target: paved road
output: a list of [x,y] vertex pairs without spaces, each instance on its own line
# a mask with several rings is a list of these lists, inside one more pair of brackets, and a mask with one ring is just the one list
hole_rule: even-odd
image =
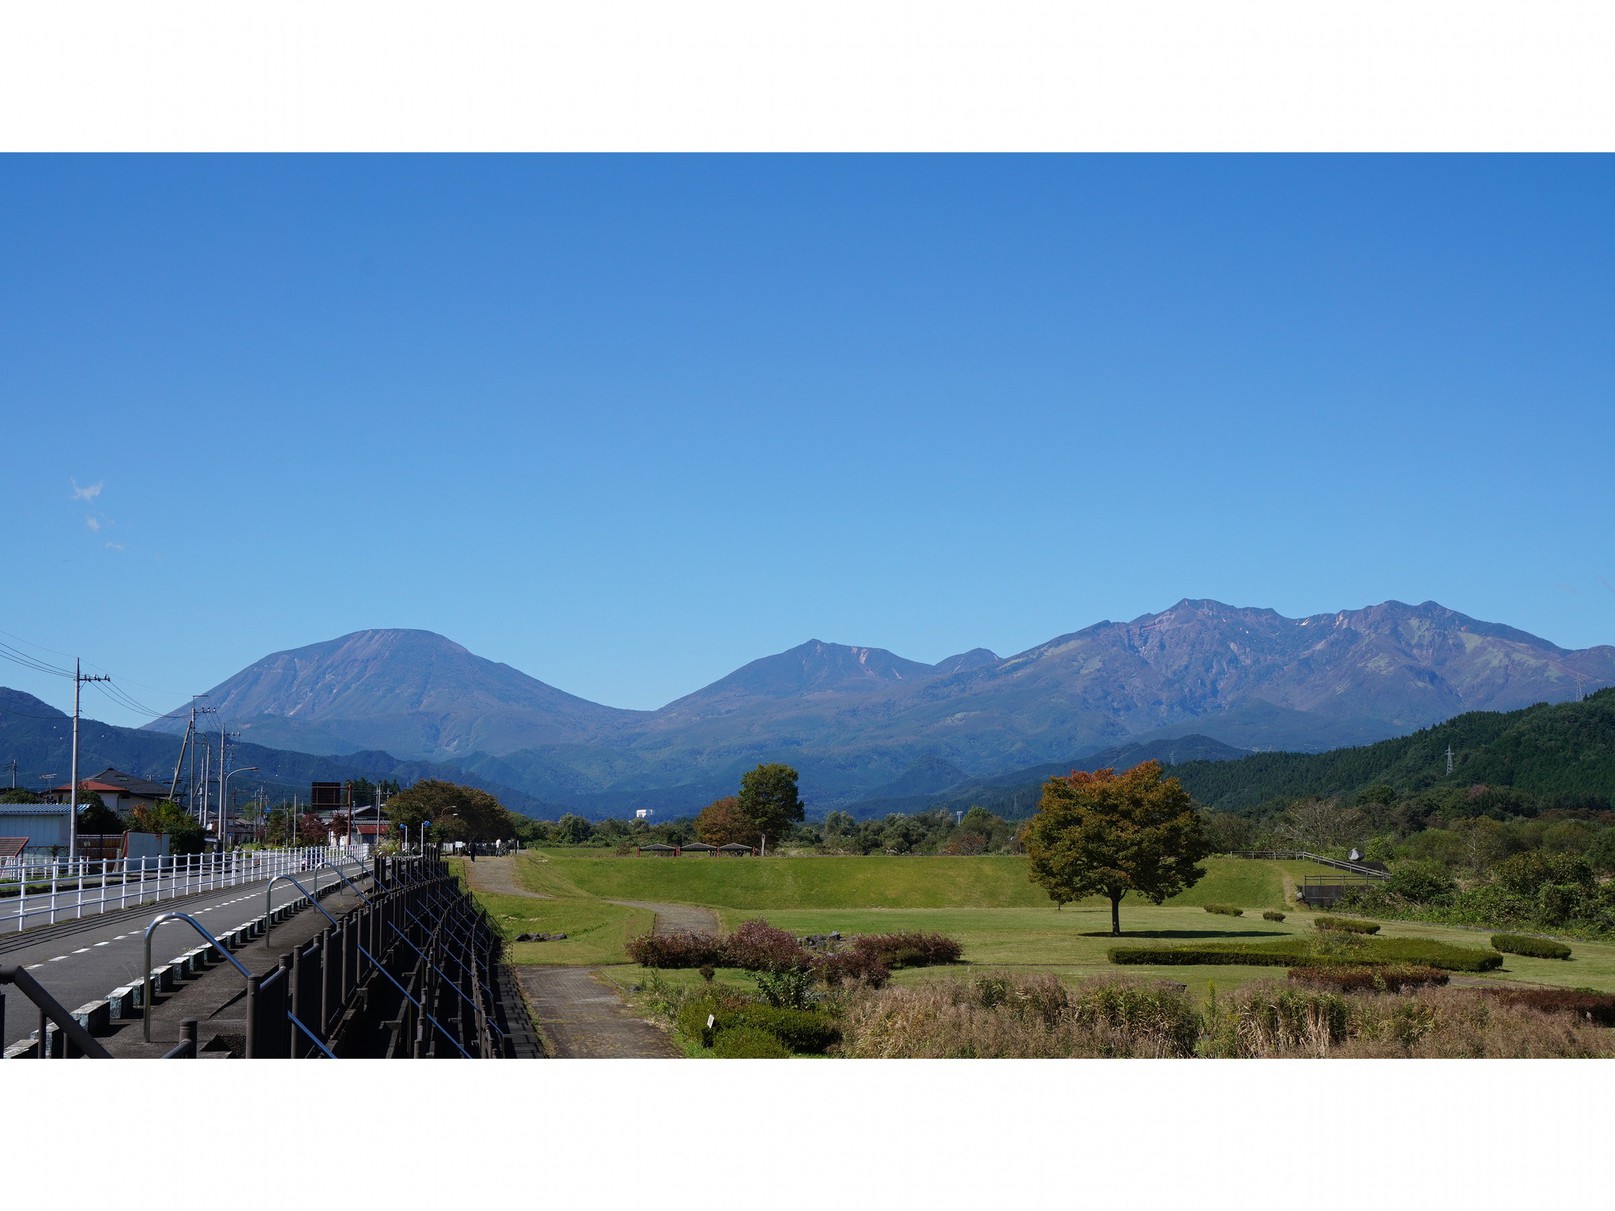
[[[196,896],[34,929],[0,938],[0,965],[23,967],[69,1011],[104,996],[116,987],[138,981],[145,970],[145,930],[154,918],[169,911],[187,912],[215,936],[258,917],[265,911],[267,880]],[[175,921],[162,924],[152,936],[152,966],[159,966],[206,941],[184,922]],[[8,1046],[38,1028],[38,1014],[31,1002],[14,989],[6,988],[4,1031],[0,1047]],[[283,881],[274,886],[273,902],[276,907],[303,895],[291,883]],[[329,871],[299,873],[298,880],[314,891],[313,877],[318,872],[325,887],[337,880]]]

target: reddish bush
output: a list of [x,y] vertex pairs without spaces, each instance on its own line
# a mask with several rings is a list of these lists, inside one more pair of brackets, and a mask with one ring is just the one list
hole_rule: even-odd
[[667,969],[676,968],[696,968],[724,963],[723,940],[711,934],[693,933],[660,934],[648,934],[628,940],[625,948],[630,959],[646,967]]
[[872,988],[882,988],[890,979],[890,972],[873,950],[856,948],[814,956],[813,971],[827,986],[836,986],[846,982],[860,982]]
[[941,934],[916,931],[906,931],[875,935],[860,935],[853,940],[853,948],[871,953],[886,968],[934,966],[955,963],[961,959],[962,947],[957,941]]
[[723,965],[755,971],[805,970],[810,964],[811,956],[789,932],[770,925],[763,919],[745,922],[723,940]]

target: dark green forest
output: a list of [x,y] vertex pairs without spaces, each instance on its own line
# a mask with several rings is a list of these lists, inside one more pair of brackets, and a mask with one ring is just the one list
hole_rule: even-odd
[[[1552,809],[1594,811],[1615,808],[1615,689],[1605,689],[1573,704],[1541,704],[1510,713],[1470,712],[1409,735],[1364,746],[1316,754],[1266,753],[1226,762],[1189,762],[1170,769],[1206,808],[1261,817],[1299,798],[1384,799],[1387,789],[1394,799],[1428,791],[1432,800],[1494,798],[1494,809],[1470,814],[1531,815]],[[1452,774],[1447,773],[1447,749],[1452,751]]]

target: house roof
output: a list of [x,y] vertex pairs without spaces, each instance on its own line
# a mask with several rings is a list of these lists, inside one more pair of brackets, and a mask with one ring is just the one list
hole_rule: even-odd
[[[125,793],[121,786],[93,779],[82,779],[79,784],[79,791],[93,791],[99,794],[104,792],[116,795]],[[71,793],[72,783],[65,783],[60,786],[51,788],[51,792],[66,795]]]
[[14,858],[20,855],[26,847],[29,838],[0,837],[0,859]]
[[[98,791],[143,798],[164,799],[168,797],[169,787],[109,767],[96,775],[80,780],[80,787]],[[71,782],[66,782],[52,790],[61,793],[70,793],[72,786]]]

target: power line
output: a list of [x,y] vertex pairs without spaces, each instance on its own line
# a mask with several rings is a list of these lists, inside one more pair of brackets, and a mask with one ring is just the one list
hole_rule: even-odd
[[41,661],[3,643],[0,643],[0,657],[31,670],[70,679],[74,676],[72,672]]

